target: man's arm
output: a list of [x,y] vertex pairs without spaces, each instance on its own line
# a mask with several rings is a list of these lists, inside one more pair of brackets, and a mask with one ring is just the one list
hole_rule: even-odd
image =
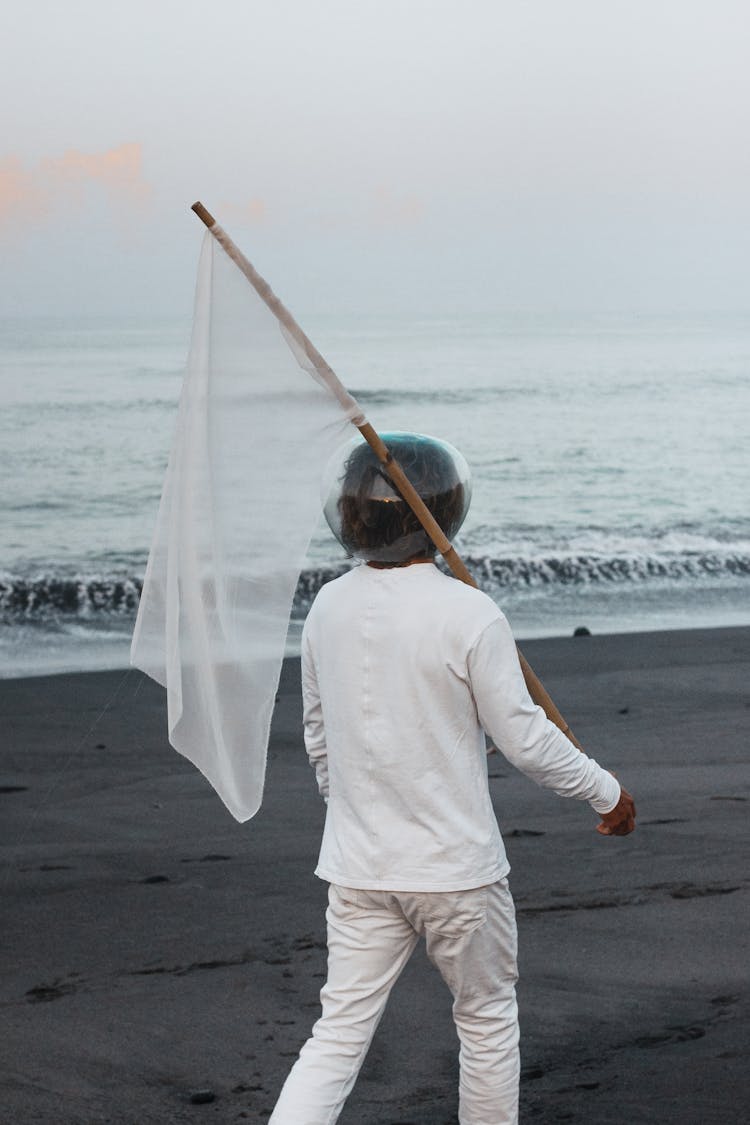
[[316,672],[308,638],[303,630],[301,655],[304,738],[309,760],[315,771],[319,791],[327,804],[329,789],[327,750],[321,702]]
[[505,617],[499,617],[484,629],[472,647],[467,661],[471,687],[481,724],[508,760],[538,784],[553,789],[558,795],[586,800],[603,817],[599,830],[602,834],[623,835],[634,828],[635,809],[631,798],[613,776],[585,754],[581,753],[530,698],[522,674],[512,633]]

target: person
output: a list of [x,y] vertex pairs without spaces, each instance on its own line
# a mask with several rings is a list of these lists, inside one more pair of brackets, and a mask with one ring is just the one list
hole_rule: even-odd
[[[453,1015],[460,1043],[459,1122],[463,1125],[503,1125],[517,1121],[519,1071],[515,915],[507,878],[509,866],[489,794],[485,732],[513,765],[558,795],[586,800],[601,817],[601,834],[622,836],[634,829],[635,804],[613,775],[577,749],[528,697],[511,631],[503,613],[487,595],[442,573],[435,565],[435,548],[406,504],[393,489],[367,444],[350,451],[325,510],[337,538],[362,563],[320,589],[308,616],[301,640],[305,746],[328,808],[316,875],[329,882],[327,981],[321,993],[322,1012],[285,1083],[270,1120],[271,1125],[333,1125],[354,1084],[392,988],[422,935],[427,953],[453,994]],[[470,486],[465,461],[446,443],[419,435],[395,434],[384,439],[448,537],[454,536],[468,509]]]

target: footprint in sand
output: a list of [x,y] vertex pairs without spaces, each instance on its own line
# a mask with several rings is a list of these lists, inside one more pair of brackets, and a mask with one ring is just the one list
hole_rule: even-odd
[[699,1039],[705,1036],[706,1032],[705,1028],[699,1025],[667,1027],[663,1032],[648,1036],[642,1036],[633,1041],[634,1046],[644,1049],[659,1047],[672,1043],[685,1042]]
[[52,984],[36,986],[28,990],[25,995],[29,1003],[48,1002],[62,997],[76,991],[75,985],[71,983],[66,983],[56,980]]
[[216,862],[229,861],[234,858],[233,856],[216,853],[210,853],[200,857],[190,857],[181,859],[181,863],[192,863],[196,862],[200,863],[207,862]]

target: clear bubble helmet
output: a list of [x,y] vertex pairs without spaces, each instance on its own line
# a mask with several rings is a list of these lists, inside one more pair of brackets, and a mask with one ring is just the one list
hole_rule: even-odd
[[[327,466],[321,488],[324,514],[333,533],[349,555],[367,561],[398,564],[413,558],[434,556],[436,548],[407,504],[394,488],[370,447],[362,437],[354,439],[336,453]],[[471,474],[467,463],[459,451],[443,440],[421,434],[397,431],[380,434],[382,439],[448,538],[452,539],[465,519],[471,501]]]

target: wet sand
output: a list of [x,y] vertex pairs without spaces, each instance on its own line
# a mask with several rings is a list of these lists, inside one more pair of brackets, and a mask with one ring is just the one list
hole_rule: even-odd
[[[235,823],[199,773],[166,744],[163,692],[136,671],[0,681],[0,855],[2,982],[0,997],[0,1122],[65,1124],[263,1121],[315,1017],[325,968],[324,913],[326,887],[312,876],[324,813],[302,748],[298,661],[285,663],[269,756],[266,799],[259,815],[243,827]],[[620,775],[637,800],[639,827],[629,839],[602,839],[589,808],[538,789],[497,756],[490,757],[491,788],[510,856],[520,935],[522,1050],[522,1122],[725,1125],[750,1121],[750,992],[748,988],[750,628],[527,642],[523,649],[589,752]],[[396,988],[357,1086],[340,1120],[343,1125],[447,1125],[456,1121],[457,1050],[448,994],[419,948]]]

